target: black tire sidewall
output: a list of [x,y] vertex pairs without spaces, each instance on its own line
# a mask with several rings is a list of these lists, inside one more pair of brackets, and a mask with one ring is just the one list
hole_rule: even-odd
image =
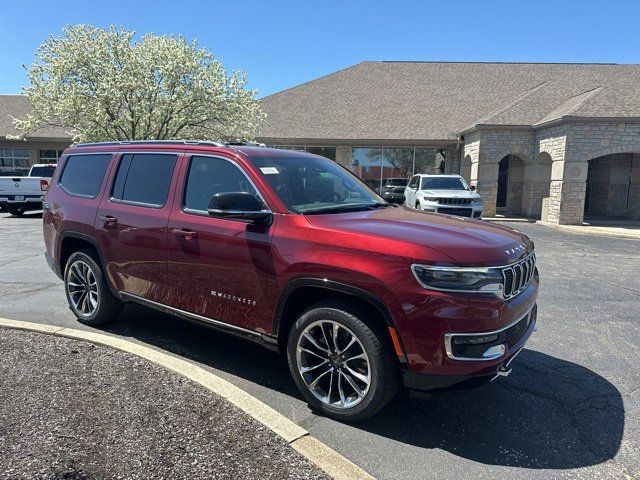
[[[83,251],[79,251],[72,254],[66,263],[64,278],[65,288],[65,294],[70,307],[80,322],[92,326],[103,324],[110,320],[111,312],[109,305],[116,300],[112,295],[106,282],[101,268],[99,264],[88,252]],[[98,294],[98,305],[94,313],[90,316],[83,316],[78,313],[73,306],[68,291],[67,284],[69,277],[71,265],[78,260],[80,260],[89,265],[96,279]]]
[[[330,417],[343,421],[358,421],[366,419],[377,412],[387,401],[390,396],[384,388],[392,388],[395,392],[395,385],[382,385],[383,370],[391,368],[392,360],[387,353],[386,346],[380,335],[362,321],[358,311],[342,305],[336,306],[321,305],[310,308],[299,317],[290,330],[287,345],[287,358],[291,374],[297,386],[308,403],[316,409]],[[310,391],[298,370],[296,352],[298,338],[307,326],[319,320],[326,320],[335,321],[343,325],[353,332],[364,347],[369,358],[371,373],[371,383],[365,399],[357,405],[348,409],[340,409],[323,403]]]
[[9,207],[9,213],[14,216],[21,216],[25,213],[26,209],[25,207]]

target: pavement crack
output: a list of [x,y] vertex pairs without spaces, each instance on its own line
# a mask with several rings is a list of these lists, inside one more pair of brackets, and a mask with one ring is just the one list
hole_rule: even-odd
[[18,262],[26,260],[32,258],[39,257],[43,255],[43,253],[40,253],[32,255],[13,260],[4,263],[0,263],[0,267],[2,267]]

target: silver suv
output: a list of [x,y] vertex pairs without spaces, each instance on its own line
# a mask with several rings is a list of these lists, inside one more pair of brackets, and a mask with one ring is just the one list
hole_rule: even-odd
[[470,187],[460,175],[437,175],[419,174],[412,177],[405,190],[405,206],[419,210],[454,215],[472,218],[481,218],[483,209],[483,202],[481,196],[475,191],[475,187]]

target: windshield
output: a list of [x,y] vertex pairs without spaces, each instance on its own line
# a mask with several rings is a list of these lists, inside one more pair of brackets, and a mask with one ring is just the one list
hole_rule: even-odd
[[386,183],[387,186],[406,186],[408,182],[408,180],[406,179],[388,179]]
[[388,205],[355,176],[332,161],[321,157],[301,155],[297,156],[256,156],[251,155],[249,159],[257,168],[290,211],[303,214],[330,213],[363,210],[384,207]]
[[458,177],[422,177],[421,190],[463,190],[468,191],[469,187],[463,179]]
[[50,178],[53,176],[56,167],[52,166],[49,166],[45,167],[33,167],[30,172],[29,176],[34,177],[41,177]]

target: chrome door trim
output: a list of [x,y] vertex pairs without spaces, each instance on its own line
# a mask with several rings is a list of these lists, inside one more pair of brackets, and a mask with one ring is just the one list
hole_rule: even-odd
[[171,306],[150,300],[144,298],[130,293],[120,291],[119,293],[124,299],[149,306],[153,308],[164,310],[170,313],[189,319],[208,324],[226,330],[231,330],[242,335],[261,338],[264,336],[258,332],[231,324],[176,308]]

